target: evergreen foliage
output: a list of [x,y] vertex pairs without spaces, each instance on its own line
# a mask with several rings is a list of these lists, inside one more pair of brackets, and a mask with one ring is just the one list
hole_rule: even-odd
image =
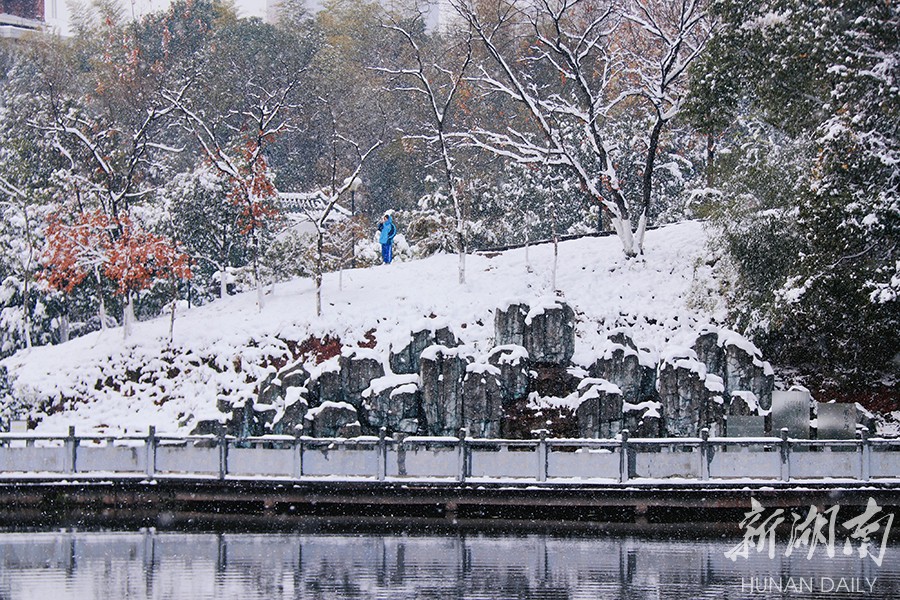
[[719,0],[712,4],[721,26],[694,75],[690,111],[700,131],[717,138],[720,146],[714,165],[716,184],[723,204],[717,214],[722,248],[738,277],[732,291],[734,312],[777,360],[847,382],[857,382],[895,369],[900,345],[900,200],[897,193],[900,186],[900,7],[890,2],[852,1],[815,2]]

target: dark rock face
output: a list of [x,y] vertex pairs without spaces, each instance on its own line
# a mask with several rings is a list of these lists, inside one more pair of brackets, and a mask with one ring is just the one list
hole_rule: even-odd
[[268,375],[259,387],[259,391],[256,403],[263,405],[270,405],[275,403],[283,397],[283,389],[281,380],[277,378],[277,374],[272,374]]
[[610,338],[613,344],[608,350],[603,358],[597,360],[589,369],[591,377],[604,379],[614,384],[620,388],[624,401],[631,404],[636,404],[655,396],[655,369],[642,365],[638,351],[632,340],[623,334],[619,334]]
[[411,334],[409,343],[395,352],[392,351],[389,357],[389,365],[392,372],[398,374],[415,374],[419,372],[420,366],[420,357],[425,348],[432,345],[442,345],[448,347],[454,347],[458,345],[458,341],[448,327],[443,327],[433,331],[428,329],[418,331]]
[[760,408],[767,410],[771,408],[772,396],[772,391],[774,387],[774,374],[769,372],[758,356],[752,355],[740,346],[728,344],[725,349],[726,355],[726,374],[725,378],[726,390],[730,393],[741,390],[747,390],[752,392],[756,395]]
[[[623,415],[624,428],[628,429],[631,437],[644,438],[654,438],[659,437],[663,434],[661,417],[656,409],[638,408],[629,408],[635,405],[630,405]],[[651,403],[654,404],[658,406],[658,403]]]
[[362,394],[370,385],[372,381],[385,375],[384,368],[379,355],[373,350],[358,348],[346,350],[341,354],[339,362],[340,368],[340,388],[344,401],[349,403],[358,408],[362,406]]
[[704,331],[698,337],[693,347],[697,355],[698,360],[706,366],[708,372],[722,378],[724,385],[724,397],[729,398],[734,392],[743,391],[751,392],[756,396],[760,409],[767,410],[771,408],[771,397],[774,386],[774,374],[768,364],[763,361],[757,349],[737,334],[726,330]]
[[309,391],[309,396],[310,404],[314,406],[327,402],[339,402],[343,400],[343,393],[341,387],[341,381],[340,366],[338,361],[333,359],[319,365],[317,369],[314,369],[307,384]]
[[749,416],[758,414],[758,404],[756,399],[752,393],[744,391],[738,391],[731,394],[727,414],[733,416]]
[[302,433],[305,426],[304,418],[309,405],[308,401],[309,391],[307,386],[309,382],[310,375],[303,365],[299,363],[281,370],[272,384],[279,384],[279,393],[277,398],[271,398],[277,410],[271,428],[272,433],[282,435],[298,435]]
[[193,429],[190,434],[199,436],[208,435],[219,436],[227,434],[227,423],[224,423],[216,419],[199,420]]
[[501,421],[503,399],[501,390],[499,369],[487,363],[473,363],[468,365],[463,384],[462,421],[469,434],[478,437],[500,437]]
[[709,393],[706,387],[705,367],[692,357],[674,357],[669,361],[661,363],[658,378],[659,395],[662,409],[661,414],[665,435],[674,437],[681,436],[699,437],[701,427],[705,426],[706,407]]
[[535,363],[563,365],[568,365],[574,353],[575,316],[572,308],[565,304],[562,304],[547,308],[525,320],[525,328],[522,344],[528,352],[530,359]]
[[529,307],[524,304],[511,304],[504,310],[498,309],[495,314],[495,345],[500,346],[511,345],[524,346],[525,323],[526,317],[529,311]]
[[725,358],[725,351],[719,344],[719,335],[714,331],[707,331],[698,336],[693,347],[699,361],[705,364],[708,373],[714,374],[724,379],[726,371]]
[[280,435],[302,435],[306,426],[305,417],[309,406],[305,396],[306,388],[293,387],[285,389],[285,396],[282,400],[274,419],[271,432]]
[[573,374],[569,368],[561,365],[535,365],[530,372],[531,377],[530,388],[543,397],[565,397],[576,391],[580,378]]
[[506,345],[493,348],[488,356],[488,363],[499,370],[499,380],[501,399],[504,407],[509,406],[526,397],[529,392],[529,378],[528,353],[522,346]]
[[232,419],[234,423],[233,430],[249,432],[246,435],[283,434],[297,435],[301,433],[304,423],[303,419],[308,407],[308,390],[309,374],[301,364],[296,364],[277,373],[268,375],[259,386],[259,392],[256,400],[252,407],[252,414],[243,409]]
[[421,356],[420,374],[422,407],[425,420],[425,430],[432,435],[456,435],[463,422],[462,416],[463,404],[463,384],[470,358],[458,350],[435,344],[426,349]]
[[390,375],[379,379],[373,380],[369,388],[363,392],[364,420],[366,424],[367,433],[376,434],[384,426],[390,432],[401,432],[411,434],[418,433],[419,423],[420,398],[417,375]]
[[309,411],[306,416],[306,420],[312,422],[311,432],[316,437],[347,437],[359,434],[358,415],[354,407],[346,403],[327,402],[316,408]]
[[[371,435],[378,432],[456,436],[461,427],[477,437],[530,436],[532,430],[549,426],[557,433],[607,438],[627,428],[633,437],[698,436],[705,426],[714,435],[723,433],[726,416],[758,415],[770,408],[774,375],[756,348],[741,336],[723,329],[709,328],[701,331],[691,349],[679,350],[653,367],[650,351],[642,350],[621,329],[610,334],[599,358],[586,369],[570,364],[574,351],[575,312],[565,303],[550,301],[533,308],[517,303],[495,313],[495,339],[498,346],[475,361],[470,347],[462,346],[448,327],[413,331],[403,347],[387,355],[370,348],[345,348],[341,355],[309,368],[299,363],[268,375],[259,385],[256,398],[219,401],[222,419],[199,422],[195,431],[248,437],[272,433],[287,434],[342,435],[362,431]],[[533,402],[532,398],[554,400],[546,406]]]
[[226,434],[240,438],[250,437],[262,435],[266,433],[264,423],[260,418],[259,414],[254,408],[252,400],[248,400],[242,403],[236,403],[232,405],[231,412],[231,416],[227,423],[226,430]]
[[310,377],[310,375],[302,364],[298,363],[279,372],[278,379],[280,379],[282,388],[287,389],[293,387],[305,387]]
[[615,436],[623,427],[623,396],[618,387],[606,380],[590,378],[582,381],[579,386],[580,392],[580,403],[576,411],[576,417],[580,436],[588,438],[609,438]]
[[719,395],[708,393],[704,407],[705,411],[701,418],[700,429],[707,428],[711,436],[724,436],[726,429],[726,416],[728,412],[728,406],[723,397]]

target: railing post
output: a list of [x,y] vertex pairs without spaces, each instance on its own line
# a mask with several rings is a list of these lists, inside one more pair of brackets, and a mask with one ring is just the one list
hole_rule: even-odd
[[220,432],[218,438],[219,460],[219,472],[218,476],[219,480],[224,480],[228,470],[228,440],[225,432]]
[[469,461],[468,450],[466,442],[466,438],[467,432],[466,428],[460,428],[458,432],[458,470],[457,479],[460,483],[465,482],[469,469]]
[[387,445],[386,441],[387,429],[384,427],[380,427],[377,446],[377,477],[378,481],[384,481],[386,476],[387,450]]
[[780,431],[781,439],[780,449],[781,467],[781,481],[789,481],[791,476],[790,469],[790,443],[788,439],[788,429],[783,427]]
[[293,466],[293,474],[296,479],[301,479],[303,476],[303,454],[304,450],[303,437],[304,430],[301,424],[299,435],[295,438],[294,443]]
[[145,459],[145,473],[148,480],[153,480],[155,475],[156,467],[156,453],[157,443],[156,434],[156,428],[154,425],[150,425],[148,429],[148,434],[145,445],[146,452]]
[[860,476],[862,481],[869,481],[871,474],[871,444],[869,438],[869,432],[868,428],[864,427],[860,431]]
[[544,482],[547,480],[548,468],[548,445],[546,440],[548,432],[545,428],[538,431],[539,435],[539,441],[537,447],[537,460],[538,464],[537,481]]
[[629,432],[627,429],[623,429],[620,433],[621,440],[620,445],[620,471],[619,480],[621,484],[628,481],[630,477],[630,448],[628,443],[629,437]]
[[704,427],[701,431],[701,440],[699,448],[700,452],[700,478],[703,482],[709,480],[710,476],[709,470],[711,457],[709,439],[709,429]]
[[77,472],[77,453],[78,441],[75,435],[75,426],[69,426],[68,430],[68,434],[65,440],[65,474],[73,474]]

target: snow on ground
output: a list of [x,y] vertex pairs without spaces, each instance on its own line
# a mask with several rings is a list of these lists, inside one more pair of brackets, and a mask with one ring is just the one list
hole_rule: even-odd
[[[486,353],[493,345],[494,309],[518,300],[539,307],[554,298],[550,287],[553,259],[552,243],[529,248],[529,270],[524,248],[489,256],[469,255],[466,260],[466,285],[457,284],[457,255],[440,255],[421,260],[329,274],[324,277],[322,317],[315,316],[315,291],[311,280],[301,279],[279,284],[267,294],[263,310],[257,308],[255,291],[178,313],[174,328],[174,342],[170,345],[168,317],[136,324],[132,336],[126,341],[121,328],[97,332],[60,345],[23,351],[5,360],[15,396],[32,404],[30,416],[42,418],[37,431],[59,432],[74,424],[80,433],[140,433],[152,424],[161,432],[189,432],[197,420],[219,416],[218,401],[243,401],[256,397],[256,384],[275,368],[270,359],[291,357],[287,341],[301,342],[310,337],[338,337],[345,346],[366,341],[366,334],[375,335],[375,351],[386,361],[389,348],[405,346],[411,331],[448,325],[460,341]],[[699,222],[686,222],[647,232],[644,260],[625,260],[617,237],[579,239],[560,243],[557,279],[558,295],[575,309],[578,318],[575,363],[587,366],[604,351],[608,332],[625,329],[641,347],[658,356],[671,348],[688,346],[703,326],[723,318],[721,306],[694,309],[690,299],[697,294],[711,298],[709,278],[695,276],[702,269],[707,235]]]

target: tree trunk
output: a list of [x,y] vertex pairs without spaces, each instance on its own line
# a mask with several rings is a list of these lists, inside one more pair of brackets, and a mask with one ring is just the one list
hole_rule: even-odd
[[132,294],[130,291],[126,294],[126,298],[123,310],[123,322],[124,338],[128,339],[131,335],[133,331],[133,324],[135,319]]
[[68,314],[64,313],[60,315],[59,324],[59,343],[66,343],[69,339],[69,329]]
[[220,298],[223,299],[227,297],[227,277],[226,264],[223,262],[220,266],[219,273],[220,271]]
[[558,234],[554,233],[553,242],[554,248],[554,252],[552,270],[552,275],[551,288],[554,293],[557,289],[557,280],[558,258]]
[[26,272],[23,279],[24,280],[23,293],[23,320],[24,336],[26,345],[26,349],[32,348],[31,323],[30,313],[28,304],[29,290],[29,277],[26,268]]
[[178,292],[177,284],[173,275],[171,278],[171,282],[173,291],[171,303],[171,314],[169,330],[169,345],[172,346],[174,339],[174,326],[176,315],[176,308]]
[[634,238],[630,221],[624,218],[620,215],[612,214],[612,223],[617,235],[621,242],[625,254],[627,258],[634,258],[638,254],[635,248]]
[[525,264],[527,272],[531,272],[530,259],[529,255],[530,241],[530,237],[526,229],[525,238]]
[[105,330],[107,327],[107,315],[103,295],[101,279],[99,273],[99,269],[95,266],[94,271],[97,284],[97,291],[99,303],[99,317],[101,326],[101,330]]
[[264,304],[264,295],[259,266],[258,256],[258,252],[254,250],[254,260],[253,264],[254,272],[254,277],[256,285],[258,310],[262,311]]
[[641,213],[635,235],[637,250],[640,255],[643,255],[644,249],[644,242],[646,229],[647,219],[646,211]]
[[466,281],[465,276],[465,256],[464,237],[460,226],[457,230],[457,243],[459,256],[458,277],[459,284],[465,284]]
[[169,328],[169,345],[172,345],[174,340],[174,326],[176,314],[176,301],[173,299],[171,307],[170,321]]
[[637,254],[643,254],[643,247],[644,237],[651,200],[653,176],[655,165],[655,160],[659,144],[659,140],[665,121],[658,115],[650,137],[643,176],[642,189],[642,199],[640,215],[636,231],[636,248]]
[[315,270],[316,300],[316,316],[322,316],[322,306],[321,297],[323,273],[323,233],[321,230],[317,232],[317,246]]

